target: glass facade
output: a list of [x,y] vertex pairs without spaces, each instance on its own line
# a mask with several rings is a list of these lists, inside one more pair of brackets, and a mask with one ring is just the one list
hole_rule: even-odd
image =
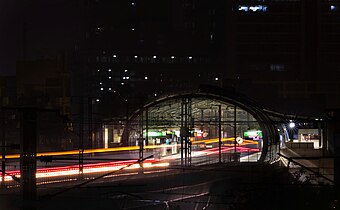
[[[255,117],[252,110],[247,110],[247,107],[239,104],[224,100],[200,96],[196,97],[186,96],[181,96],[163,100],[147,105],[136,113],[130,120],[124,132],[129,137],[126,139],[128,146],[143,145],[145,149],[152,149],[156,157],[163,158],[177,155],[179,160],[184,159],[191,165],[206,161],[210,163],[215,162],[254,162],[266,160],[269,161],[276,157],[276,144],[273,140],[274,138],[269,131],[268,126],[264,123],[262,119]],[[275,153],[271,153],[273,148]]]

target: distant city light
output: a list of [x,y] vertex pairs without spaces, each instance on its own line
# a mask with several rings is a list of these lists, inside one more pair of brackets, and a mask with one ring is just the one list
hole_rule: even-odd
[[124,72],[128,72],[127,68],[126,70],[125,68]]
[[134,31],[136,29],[133,28],[130,30]]
[[123,77],[123,80],[127,79],[125,78],[127,77]]
[[102,88],[100,88],[100,90],[105,90]]
[[194,57],[190,56],[189,55],[189,59],[192,59]]
[[156,97],[157,95],[155,92],[154,96]]
[[113,58],[116,58],[118,56],[114,55],[113,54]]
[[107,89],[110,91],[113,89],[111,87]]
[[171,59],[174,59],[174,56],[171,56]]
[[217,81],[220,79],[217,77],[214,79]]
[[129,77],[126,77],[127,80],[129,80]]
[[156,57],[158,56],[153,56],[154,59],[158,58]]
[[267,6],[265,5],[256,5],[252,6],[248,5],[239,5],[238,10],[241,11],[247,12],[249,11],[258,12],[256,11],[262,12],[266,12],[267,10]]
[[96,102],[99,102],[100,100],[101,99],[96,99]]
[[102,85],[104,83],[101,82],[98,84]]
[[111,72],[111,69],[108,69],[109,72]]
[[99,72],[100,72],[100,69],[96,70]]
[[133,6],[135,6],[135,3],[133,2],[130,4]]
[[143,78],[146,80],[148,80],[148,77],[146,76]]
[[110,76],[107,78],[111,79],[113,77]]
[[121,84],[122,85],[124,85],[123,81]]
[[134,58],[138,58],[137,54],[136,56],[135,54]]
[[331,11],[336,11],[337,9],[337,7],[333,5],[331,5],[330,8]]

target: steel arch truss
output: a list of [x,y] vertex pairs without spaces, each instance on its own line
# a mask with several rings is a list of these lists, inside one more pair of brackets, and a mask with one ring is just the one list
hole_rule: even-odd
[[[248,152],[257,147],[261,155],[256,158],[258,162],[274,160],[279,148],[279,135],[275,124],[263,108],[246,98],[232,93],[217,93],[205,91],[191,91],[178,93],[161,97],[145,105],[134,113],[129,119],[127,123],[127,129],[123,132],[128,133],[124,143],[131,145],[147,145],[175,144],[179,145],[179,151],[181,155],[181,165],[190,165],[192,152],[193,148],[200,148],[203,142],[207,148],[210,144],[221,149],[221,144],[223,148],[232,147],[231,151],[236,152],[241,143],[235,141],[241,137],[243,144],[248,143]],[[249,136],[248,134],[254,131],[260,131],[260,136]],[[213,139],[218,139],[218,141],[213,141]]]

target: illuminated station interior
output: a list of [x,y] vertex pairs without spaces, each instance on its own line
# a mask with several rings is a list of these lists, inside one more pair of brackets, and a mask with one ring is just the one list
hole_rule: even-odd
[[[136,111],[131,117],[127,125],[125,125],[119,141],[125,142],[126,146],[139,146],[143,144],[143,149],[153,149],[155,154],[159,157],[184,154],[189,158],[194,157],[204,151],[208,155],[218,155],[221,149],[223,162],[233,161],[236,155],[237,161],[246,162],[260,161],[264,144],[264,138],[262,132],[261,126],[258,121],[253,115],[236,104],[233,104],[222,99],[215,99],[210,97],[192,96],[178,97],[165,97],[146,105],[142,108]],[[109,138],[108,131],[112,130],[114,125],[107,124],[105,127],[104,144],[108,145]],[[124,135],[128,137],[124,141]],[[221,142],[221,148],[219,148],[219,142]]]

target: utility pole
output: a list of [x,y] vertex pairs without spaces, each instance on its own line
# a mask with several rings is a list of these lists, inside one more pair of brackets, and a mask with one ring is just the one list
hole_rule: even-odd
[[146,135],[145,133],[146,146],[148,146],[148,131],[149,127],[148,120],[148,108],[146,108],[145,113],[146,111],[145,116],[146,120],[145,124],[147,125],[145,125],[146,133],[145,131]]
[[84,143],[84,138],[83,140],[84,132],[84,116],[83,97],[80,97],[80,101],[79,106],[80,104],[79,127],[79,171],[80,179],[82,179],[83,171],[83,161]]
[[234,161],[236,161],[236,144],[237,144],[236,140],[237,136],[236,131],[237,133],[236,120],[237,119],[236,116],[237,112],[236,108],[238,107],[234,106]]
[[28,210],[34,209],[34,203],[36,199],[37,194],[36,187],[36,151],[37,129],[37,110],[33,108],[23,108],[22,111],[22,129],[21,148],[20,159],[21,185],[21,189],[23,197],[24,205],[24,209],[30,209]]
[[219,109],[219,127],[218,129],[219,133],[218,137],[219,135],[219,163],[223,162],[222,161],[222,156],[221,147],[222,143],[221,138],[222,138],[221,133],[222,132],[221,129],[221,105],[218,105]]
[[6,148],[5,131],[5,116],[3,108],[1,111],[2,116],[1,120],[2,136],[2,167],[2,178],[1,187],[3,188],[7,187],[5,185],[5,179],[6,167],[5,163],[6,165]]

